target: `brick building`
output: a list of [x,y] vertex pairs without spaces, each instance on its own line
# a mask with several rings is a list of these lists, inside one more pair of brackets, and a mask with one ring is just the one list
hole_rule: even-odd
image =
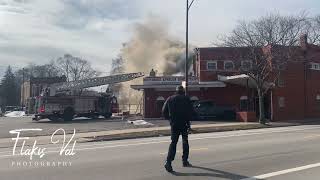
[[[250,49],[246,47],[237,48],[227,47],[211,47],[209,48],[196,48],[193,68],[194,72],[194,76],[190,77],[189,94],[193,101],[202,100],[213,100],[216,104],[233,106],[238,111],[239,117],[243,120],[249,120],[246,116],[257,116],[258,112],[258,100],[256,91],[246,75],[240,73],[239,69],[245,67],[250,66],[252,62],[246,57]],[[302,36],[300,42],[300,46],[291,47],[294,51],[293,61],[289,61],[282,70],[276,86],[269,91],[265,98],[265,105],[266,117],[273,120],[295,120],[299,119],[320,117],[320,46],[308,44],[306,36]],[[162,77],[154,76],[145,77],[142,85],[131,85],[132,89],[143,90],[144,96],[144,114],[145,118],[157,118],[161,117],[161,108],[166,98],[173,94],[176,86],[182,83],[185,77],[179,76],[168,76]],[[274,47],[280,49],[286,47]]]
[[24,106],[26,106],[27,101],[29,98],[39,96],[42,92],[42,90],[54,83],[66,82],[66,77],[64,76],[60,76],[62,77],[48,77],[42,78],[32,77],[31,76],[29,80],[24,82],[21,86],[21,104]]

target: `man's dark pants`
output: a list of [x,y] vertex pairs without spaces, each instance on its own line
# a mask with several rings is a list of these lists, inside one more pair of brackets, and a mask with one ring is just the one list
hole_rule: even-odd
[[185,125],[185,127],[177,127],[171,126],[171,143],[169,147],[169,150],[167,158],[167,162],[170,162],[174,160],[176,152],[176,148],[180,133],[182,135],[183,153],[182,160],[185,161],[183,162],[188,161],[189,153],[188,135],[188,129]]

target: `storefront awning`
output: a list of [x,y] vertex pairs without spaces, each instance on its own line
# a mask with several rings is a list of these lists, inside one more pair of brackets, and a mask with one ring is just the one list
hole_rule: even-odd
[[[256,88],[256,84],[255,80],[251,77],[245,74],[239,74],[241,75],[227,76],[218,75],[218,80],[227,83],[234,84],[246,87],[248,86],[250,88]],[[264,88],[269,88],[274,86],[274,84],[272,83],[265,83]]]
[[[167,84],[148,84],[144,85],[131,85],[131,88],[136,90],[151,89],[169,89],[174,91],[176,89],[177,85]],[[218,81],[210,81],[212,82],[201,83],[203,82],[198,83],[190,84],[187,86],[191,89],[196,88],[200,88],[217,87],[226,87],[226,84],[224,82]]]

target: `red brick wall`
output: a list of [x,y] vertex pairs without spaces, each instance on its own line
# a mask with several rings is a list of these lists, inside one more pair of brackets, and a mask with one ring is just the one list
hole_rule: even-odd
[[[307,69],[307,78],[306,85],[307,97],[306,101],[307,105],[307,109],[306,116],[310,118],[320,117],[320,105],[316,98],[317,95],[320,95],[320,71]],[[306,56],[308,60],[308,62],[311,62],[320,63],[320,48],[318,47],[311,47],[309,51],[308,50]]]
[[[303,61],[310,62],[320,62],[320,47],[318,46],[308,45],[306,52],[306,57],[304,57],[302,49],[298,50],[294,58],[300,62],[290,62],[287,67],[284,73],[282,73],[282,77],[285,83],[285,87],[278,87],[273,90],[273,118],[276,120],[302,119],[308,117],[320,117],[320,108],[315,96],[320,95],[320,71],[317,71],[307,72],[307,81],[305,81],[305,73]],[[231,60],[234,62],[236,70],[240,65],[242,60],[247,60],[245,57],[246,49],[242,48],[235,50],[231,48],[200,48],[198,51],[199,55],[197,57],[200,64],[200,75],[199,77],[200,81],[212,81],[217,80],[217,75],[233,75],[238,73],[236,72],[225,72],[223,69],[223,60]],[[218,62],[218,71],[207,71],[207,60],[214,60]],[[285,97],[285,107],[281,108],[279,106],[279,97]],[[234,92],[229,92],[232,97]],[[228,96],[220,96],[226,98]]]
[[[285,86],[275,89],[273,95],[274,119],[277,120],[302,119],[305,118],[313,118],[320,117],[320,106],[315,98],[319,94],[320,96],[320,71],[311,70],[307,67],[305,73],[305,65],[302,60],[305,60],[307,64],[306,65],[310,62],[316,62],[320,63],[320,48],[315,49],[317,50],[307,49],[306,57],[302,57],[301,62],[292,63],[288,64],[287,69],[284,73],[284,78]],[[285,108],[280,108],[278,102],[279,97],[285,97]]]
[[306,116],[310,118],[319,117],[320,117],[320,105],[319,101],[316,100],[317,95],[320,95],[320,71],[309,71],[308,73],[306,87],[307,87],[306,91],[307,93],[307,97],[306,101],[307,105],[307,109]]
[[[290,63],[285,71],[281,73],[282,77],[284,81],[284,87],[278,87],[273,90],[273,116],[274,120],[279,120],[300,119],[304,119],[304,100],[305,102],[304,96],[305,92],[304,91],[304,67],[302,62],[298,63]],[[280,108],[279,105],[279,100],[280,96],[285,98],[284,103],[285,103],[284,107]]]

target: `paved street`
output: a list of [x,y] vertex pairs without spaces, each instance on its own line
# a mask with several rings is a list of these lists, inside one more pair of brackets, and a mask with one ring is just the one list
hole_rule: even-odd
[[[319,153],[320,145],[320,125],[307,125],[303,126],[225,132],[190,135],[191,157],[190,159],[194,166],[191,168],[183,168],[181,165],[181,143],[179,146],[176,159],[173,164],[175,172],[171,174],[167,173],[163,168],[163,164],[165,159],[169,141],[169,137],[164,137],[89,143],[76,144],[75,150],[76,154],[69,157],[63,156],[59,156],[56,151],[55,145],[46,146],[50,152],[41,159],[34,157],[32,161],[27,157],[11,156],[12,148],[5,149],[1,149],[0,156],[0,169],[1,179],[13,179],[17,180],[22,179],[50,179],[86,180],[90,179],[131,180],[157,180],[164,179],[168,180],[183,179],[225,179],[229,180],[242,179],[298,180],[302,179],[307,180],[317,180],[320,176],[320,157]],[[64,161],[73,163],[71,166],[63,167],[50,164],[43,167],[32,165],[18,165],[15,163],[24,161],[31,162],[42,161],[51,162]]]
[[[97,119],[76,119],[72,121],[68,122],[53,122],[47,119],[42,120],[37,122],[36,121],[32,121],[32,117],[22,117],[16,118],[0,117],[0,138],[7,138],[12,136],[9,133],[10,130],[18,129],[25,128],[23,129],[34,128],[40,128],[44,131],[37,132],[25,133],[29,136],[50,135],[57,129],[60,128],[64,128],[67,133],[72,133],[74,128],[78,133],[85,132],[92,132],[101,131],[116,130],[146,127],[142,125],[134,125],[127,122],[127,120],[123,120],[119,117],[114,117],[107,119],[103,118]],[[147,122],[153,123],[152,127],[168,126],[169,124],[167,120],[151,120]],[[197,124],[218,123],[227,123],[222,121],[196,121],[191,124]]]

